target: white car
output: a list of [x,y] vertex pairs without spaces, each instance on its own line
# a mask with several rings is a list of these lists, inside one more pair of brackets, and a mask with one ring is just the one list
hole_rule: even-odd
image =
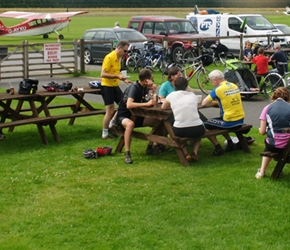
[[281,44],[286,44],[287,47],[290,47],[290,27],[288,25],[284,24],[274,24],[275,27],[285,34],[289,34],[289,36],[286,36],[280,37],[280,40]]

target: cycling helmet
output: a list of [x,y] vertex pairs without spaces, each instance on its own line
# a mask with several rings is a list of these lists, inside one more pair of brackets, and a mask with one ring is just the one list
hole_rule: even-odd
[[73,85],[71,82],[67,81],[65,82],[63,82],[62,86],[64,91],[68,91],[72,89]]
[[89,87],[93,89],[98,88],[102,87],[101,86],[101,82],[99,81],[90,81],[89,83]]
[[83,153],[84,158],[89,159],[97,158],[98,155],[97,152],[91,149],[86,149],[88,150],[84,150]]

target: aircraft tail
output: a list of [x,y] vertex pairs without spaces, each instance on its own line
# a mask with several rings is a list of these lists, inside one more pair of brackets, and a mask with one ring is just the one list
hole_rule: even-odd
[[7,28],[6,27],[2,22],[0,19],[0,30]]

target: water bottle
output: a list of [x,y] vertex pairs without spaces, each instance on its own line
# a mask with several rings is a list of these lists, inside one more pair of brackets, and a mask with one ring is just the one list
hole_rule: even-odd
[[288,77],[287,80],[287,86],[290,86],[290,77]]
[[192,69],[188,74],[188,75],[186,76],[191,77],[194,71]]

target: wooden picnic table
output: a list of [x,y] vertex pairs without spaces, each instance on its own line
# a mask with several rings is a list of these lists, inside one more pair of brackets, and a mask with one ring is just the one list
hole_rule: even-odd
[[[76,118],[94,115],[105,114],[105,110],[95,108],[85,100],[85,95],[90,94],[100,94],[100,89],[92,89],[88,87],[81,91],[67,92],[63,91],[49,92],[44,90],[40,90],[31,95],[0,93],[0,105],[3,109],[0,112],[1,119],[0,122],[0,129],[5,128],[9,128],[9,132],[13,131],[15,126],[18,126],[30,124],[36,124],[42,141],[45,145],[48,143],[43,127],[48,125],[55,141],[60,142],[60,140],[55,126],[58,120],[65,119],[69,119],[69,125],[73,125]],[[77,101],[69,104],[61,104],[55,105],[51,102],[57,97],[72,97]],[[63,111],[62,115],[55,115],[50,112],[51,109],[62,109]],[[25,102],[29,104],[29,108],[22,106]]]
[[[158,125],[153,128],[150,133],[145,133],[137,131],[132,131],[132,137],[157,143],[162,145],[174,147],[179,158],[181,163],[185,166],[188,166],[189,164],[184,153],[188,141],[191,141],[191,138],[182,138],[175,136],[172,128],[171,119],[172,114],[173,114],[171,109],[161,109],[161,104],[159,104],[155,107],[143,107],[139,108],[131,109],[131,113],[135,116],[143,117],[147,117],[157,119],[160,121]],[[251,152],[246,142],[243,137],[243,133],[247,133],[253,127],[250,125],[244,124],[241,128],[237,129],[218,129],[207,131],[202,138],[210,136],[220,135],[231,132],[235,133],[241,143],[242,149],[246,152]],[[117,153],[121,152],[124,145],[124,136],[123,134],[124,130],[121,126],[116,126],[114,132],[119,135],[121,135],[120,139],[115,151]],[[202,109],[199,109],[199,113],[202,120],[206,120],[207,119],[201,112]],[[160,132],[165,130],[164,129],[168,132],[168,136],[162,136]]]

